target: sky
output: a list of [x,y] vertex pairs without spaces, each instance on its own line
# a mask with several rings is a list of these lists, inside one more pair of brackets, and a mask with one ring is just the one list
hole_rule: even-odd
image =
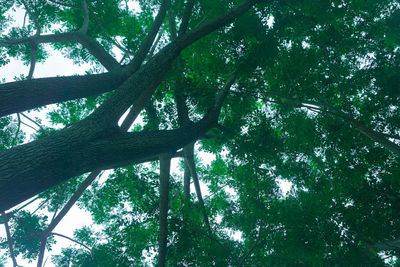
[[[33,78],[76,75],[77,74],[84,75],[86,71],[92,68],[90,64],[75,65],[72,60],[65,58],[60,51],[56,51],[51,49],[50,45],[46,45],[46,49],[50,56],[45,62],[36,64],[35,70]],[[86,225],[93,225],[90,214],[74,206],[58,225],[53,232],[60,233],[69,237],[73,237],[74,230],[81,228]],[[0,81],[4,78],[6,82],[14,81],[14,77],[18,77],[22,74],[27,76],[29,71],[29,66],[25,65],[20,60],[13,60],[8,64],[0,68]],[[65,238],[55,237],[57,244],[53,246],[51,252],[46,251],[44,259],[46,261],[45,266],[50,267],[55,266],[51,261],[51,255],[58,255],[62,247],[74,246],[78,246]],[[22,27],[25,13],[23,9],[17,9],[9,14],[16,20],[11,26],[18,27]],[[45,111],[39,112],[24,113],[32,118],[38,118],[42,121],[44,125],[49,125],[45,115]],[[215,156],[199,151],[198,156],[205,165],[210,164],[215,158]],[[278,182],[285,196],[290,189],[290,184],[283,180]],[[26,143],[30,140],[29,136],[35,132],[27,126],[21,125],[21,130],[25,132],[27,137]],[[135,1],[128,1],[128,6],[131,11],[139,11],[140,9]],[[172,172],[181,174],[178,167],[179,159],[174,159],[172,163]],[[36,262],[27,262],[18,257],[17,260],[21,266],[36,266]],[[208,195],[207,186],[202,183],[201,186],[204,197]],[[38,128],[34,124],[25,118],[21,117],[24,122],[35,128]],[[0,225],[0,237],[5,237],[4,225]],[[28,210],[32,211],[38,206],[38,201],[29,206]],[[235,239],[240,240],[241,232],[236,232],[232,234]],[[117,55],[117,60],[121,58],[121,53],[116,49],[113,53]],[[50,110],[54,107],[49,105],[46,110]],[[7,266],[12,266],[11,258]],[[234,192],[227,192],[233,195]],[[191,190],[194,191],[193,184]],[[22,206],[25,202],[17,206]],[[52,214],[48,215],[51,219]]]

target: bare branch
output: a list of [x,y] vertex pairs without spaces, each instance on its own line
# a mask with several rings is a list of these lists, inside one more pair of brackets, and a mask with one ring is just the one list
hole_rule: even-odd
[[87,31],[89,26],[89,15],[88,8],[86,0],[81,0],[81,3],[84,15],[84,19],[80,29],[77,31],[83,34],[86,34]]
[[28,81],[30,79],[32,79],[35,68],[36,62],[37,51],[38,45],[36,43],[32,42],[31,45],[31,51],[30,68],[29,73],[27,77]]
[[21,114],[17,113],[18,123],[17,130],[11,143],[11,146],[15,146],[17,138],[18,138],[19,130],[20,132],[21,120],[20,115]]
[[6,232],[10,254],[13,264],[14,267],[17,267],[18,265],[15,257],[14,252],[12,241],[12,237],[11,236],[9,227],[7,217],[4,211],[2,213],[2,219],[3,217]]
[[82,246],[86,248],[90,253],[93,259],[93,253],[91,248],[87,246],[83,243],[74,239],[69,237],[62,234],[52,232],[51,235],[59,236],[69,240]]
[[38,123],[34,120],[30,118],[30,117],[26,115],[22,112],[20,114],[27,119],[36,125],[44,132],[45,132],[45,129]]
[[38,261],[37,263],[37,267],[42,267],[43,265],[42,266],[45,251],[47,239],[47,235],[46,235],[41,238],[41,243],[39,251]]
[[132,73],[136,72],[139,67],[140,67],[147,55],[157,35],[161,26],[169,6],[170,0],[163,0],[157,15],[145,39],[141,45],[134,58],[130,64],[128,66],[128,70],[131,74]]
[[191,144],[184,147],[185,163],[187,164],[194,182],[195,189],[199,203],[200,203],[201,210],[203,215],[204,222],[207,228],[207,231],[211,234],[212,234],[212,230],[210,225],[209,220],[207,213],[205,209],[204,201],[202,195],[198,177],[194,160],[194,143]]
[[160,194],[159,207],[160,211],[159,220],[159,237],[158,260],[158,266],[163,267],[165,266],[166,258],[167,243],[168,229],[168,223],[167,219],[168,213],[169,186],[170,170],[170,163],[171,159],[169,154],[160,154],[160,181],[159,190]]

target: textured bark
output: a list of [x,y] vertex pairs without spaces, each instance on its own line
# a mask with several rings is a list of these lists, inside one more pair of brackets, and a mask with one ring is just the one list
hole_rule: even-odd
[[122,133],[118,131],[103,136],[86,133],[84,128],[80,131],[67,129],[49,137],[5,151],[0,154],[0,186],[2,194],[0,194],[0,210],[5,210],[67,179],[90,171],[125,166],[132,162],[151,157],[166,152],[174,152],[186,144],[195,140],[215,124],[215,120],[211,120],[207,118],[192,126],[175,130],[161,131],[153,131],[134,133]]
[[123,69],[118,70],[108,73],[92,75],[43,78],[6,83],[0,85],[0,117],[15,113],[24,111],[50,104],[92,96],[111,91],[117,88],[121,83],[129,77]]

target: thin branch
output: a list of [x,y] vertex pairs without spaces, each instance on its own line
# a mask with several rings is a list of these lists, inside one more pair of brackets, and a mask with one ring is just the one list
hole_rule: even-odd
[[245,262],[246,259],[250,256],[252,252],[255,248],[260,239],[260,236],[261,230],[259,229],[257,237],[255,241],[249,250],[243,257],[239,264],[239,266],[243,266]]
[[37,129],[30,125],[22,121],[21,120],[21,124],[22,124],[36,131],[37,131]]
[[3,217],[6,232],[10,253],[11,259],[12,257],[13,266],[16,267],[18,266],[14,253],[13,244],[12,245],[12,240],[8,223],[7,217],[4,211],[2,213],[2,219]]
[[212,231],[207,213],[205,207],[204,201],[202,195],[198,177],[194,160],[194,143],[184,147],[185,163],[187,164],[194,182],[195,189],[199,203],[200,203],[201,210],[203,215],[204,222],[206,226],[209,233],[212,234]]
[[141,45],[134,58],[130,64],[128,66],[128,72],[133,73],[137,71],[142,64],[148,53],[158,33],[163,21],[169,6],[170,2],[170,0],[163,0],[157,15],[145,39]]
[[11,146],[15,146],[18,136],[20,130],[21,122],[20,114],[18,113],[17,112],[18,123],[17,130],[11,143]]
[[58,192],[58,198],[55,211],[54,212],[53,216],[50,222],[52,222],[54,219],[58,211],[61,200],[62,192],[64,190],[61,190],[61,187]]
[[179,31],[178,35],[182,35],[182,34],[186,33],[188,26],[189,22],[192,12],[195,0],[188,0],[185,7],[183,15],[182,20]]
[[84,15],[84,19],[80,29],[77,31],[83,34],[86,34],[87,31],[89,26],[89,15],[88,6],[86,0],[81,0],[81,3]]
[[11,213],[15,213],[21,210],[27,206],[31,204],[35,201],[39,199],[39,196],[37,196],[22,206],[18,208],[13,210]]
[[168,218],[169,189],[170,169],[170,165],[171,159],[169,154],[160,154],[160,173],[159,180],[160,178],[159,193],[160,194],[159,205],[160,212],[159,219],[159,238],[158,243],[159,241],[158,256],[158,266],[164,267],[166,262],[167,245],[168,227],[168,223],[167,216]]
[[36,43],[32,42],[31,45],[31,52],[30,65],[30,69],[27,77],[28,81],[30,79],[32,79],[34,72],[36,64],[37,52],[38,45]]
[[83,243],[74,239],[69,237],[62,234],[52,232],[51,235],[59,236],[69,240],[82,246],[86,248],[90,253],[92,257],[93,260],[93,253],[92,249]]
[[35,35],[38,36],[40,35],[41,31],[41,27],[36,17],[25,1],[26,0],[20,0],[23,4],[26,10],[29,15],[30,19],[32,19],[32,20],[34,23],[36,27],[36,31]]
[[41,267],[44,265],[42,265],[45,252],[46,245],[47,239],[47,235],[41,238],[41,243],[39,251],[38,261],[37,263],[37,267]]
[[50,197],[49,197],[39,205],[31,214],[33,215],[34,214],[43,207],[43,205],[50,201]]
[[26,115],[22,112],[21,111],[21,115],[36,125],[44,132],[45,132],[45,129],[38,123],[34,120],[30,118],[30,117]]

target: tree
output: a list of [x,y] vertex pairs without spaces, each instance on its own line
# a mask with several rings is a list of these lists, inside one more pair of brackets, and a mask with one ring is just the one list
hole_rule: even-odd
[[[374,1],[296,1],[238,0],[222,1],[196,0],[178,1],[170,0],[138,1],[141,10],[135,13],[128,8],[131,1],[109,0],[56,1],[52,0],[22,0],[0,2],[0,15],[15,7],[24,8],[28,22],[21,28],[6,28],[9,17],[1,15],[0,20],[2,58],[0,62],[3,66],[12,58],[20,58],[31,66],[28,75],[15,81],[0,84],[1,145],[0,160],[0,209],[8,238],[2,244],[17,267],[16,254],[36,261],[42,267],[46,248],[50,249],[56,235],[67,238],[81,246],[66,248],[51,260],[58,266],[141,266],[152,262],[162,266],[262,266],[266,265],[287,266],[381,266],[394,263],[399,256],[400,122],[398,85],[400,80],[399,5],[394,0]],[[50,44],[78,63],[85,62],[93,64],[93,69],[83,76],[35,78],[35,63],[49,57],[44,44]],[[104,227],[98,234],[90,227],[77,230],[73,238],[54,232],[54,228],[76,202],[92,214],[94,222]],[[35,140],[25,144],[21,129],[22,119],[35,121],[24,112],[33,109],[45,111],[54,128],[38,124]],[[34,196],[39,209],[54,213],[53,219],[14,206]],[[182,157],[183,178],[170,171],[171,158]],[[197,154],[200,150],[216,155],[210,165],[203,165]],[[278,185],[283,179],[293,184],[290,194],[284,198]],[[103,182],[95,179],[106,169],[114,170]],[[116,48],[124,55],[118,63],[113,52]],[[145,123],[131,126],[140,115]],[[209,189],[206,195],[202,192],[200,180]],[[42,107],[56,103],[54,112]],[[158,250],[158,257],[143,257]],[[190,192],[191,179],[195,188],[195,195]],[[235,240],[232,231],[242,237]]]

